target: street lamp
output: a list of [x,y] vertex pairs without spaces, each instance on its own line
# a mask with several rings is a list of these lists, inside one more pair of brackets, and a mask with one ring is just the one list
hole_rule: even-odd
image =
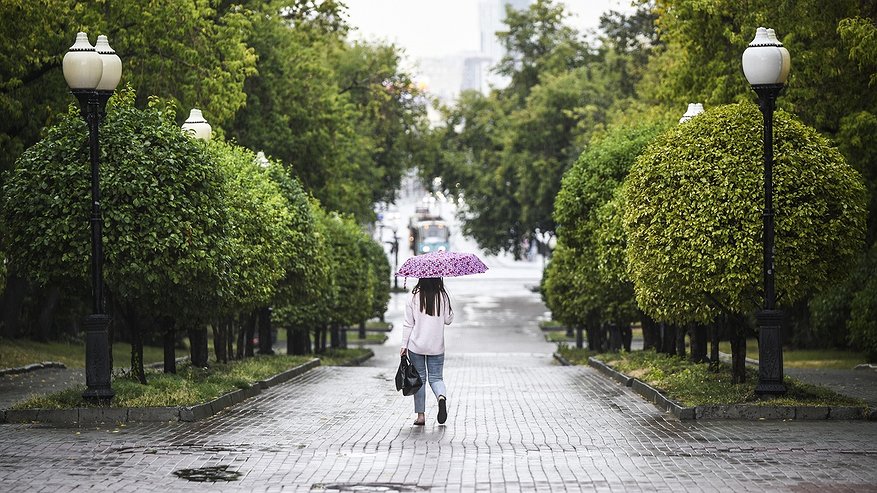
[[680,119],[679,122],[680,124],[688,121],[704,111],[703,104],[699,103],[689,103],[687,110]]
[[93,313],[87,317],[84,324],[86,332],[86,389],[83,394],[83,399],[105,403],[110,402],[114,395],[111,384],[110,351],[108,336],[109,317],[104,313],[103,282],[102,216],[101,212],[99,174],[99,122],[104,119],[106,104],[120,81],[122,69],[121,61],[109,45],[106,36],[100,35],[94,48],[89,42],[86,33],[79,32],[74,44],[65,55],[63,61],[63,73],[68,86],[79,102],[82,116],[88,124],[91,173],[92,210],[90,221],[92,250],[91,261]]
[[784,86],[790,70],[790,55],[776,37],[773,29],[759,27],[753,40],[742,56],[743,71],[748,81],[758,96],[760,109],[763,115],[764,177],[763,245],[764,307],[755,314],[759,329],[759,379],[755,392],[760,395],[784,395],[787,390],[783,382],[783,364],[781,330],[784,317],[782,311],[776,309],[774,248],[773,172],[773,115],[776,100]]
[[206,141],[210,141],[212,134],[212,129],[204,117],[201,110],[196,108],[192,108],[189,116],[182,126],[183,131],[194,137]]

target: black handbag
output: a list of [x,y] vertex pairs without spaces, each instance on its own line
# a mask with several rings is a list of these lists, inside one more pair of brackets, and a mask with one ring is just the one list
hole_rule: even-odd
[[401,356],[400,364],[395,377],[396,389],[401,390],[404,396],[409,396],[415,394],[423,385],[422,380],[416,368],[409,361],[406,354]]

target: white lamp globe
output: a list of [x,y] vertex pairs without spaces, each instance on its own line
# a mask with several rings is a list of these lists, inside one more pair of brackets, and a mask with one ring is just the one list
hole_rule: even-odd
[[63,74],[68,85],[72,90],[95,89],[100,81],[103,73],[103,63],[100,57],[88,40],[87,33],[79,32],[73,45],[64,56],[62,64]]
[[118,56],[108,43],[108,38],[104,35],[100,35],[95,45],[95,50],[98,54],[102,62],[103,71],[101,79],[96,88],[102,91],[114,91],[120,81],[122,72],[122,62]]
[[743,70],[748,82],[752,85],[783,84],[788,73],[789,64],[784,63],[784,54],[781,50],[781,45],[774,35],[772,40],[767,28],[759,27],[753,40],[743,54],[742,59]]
[[678,123],[683,123],[688,121],[697,115],[704,111],[703,105],[700,103],[689,103],[687,110],[680,119]]
[[212,129],[211,127],[204,118],[200,109],[192,108],[189,116],[182,126],[183,131],[196,138],[203,140],[210,140],[212,133]]

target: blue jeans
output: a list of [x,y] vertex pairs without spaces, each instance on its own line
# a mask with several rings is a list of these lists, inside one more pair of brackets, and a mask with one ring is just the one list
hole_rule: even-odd
[[[413,366],[417,369],[422,381],[426,382],[428,381],[437,399],[440,396],[446,396],[446,388],[442,379],[442,375],[444,359],[444,354],[434,355],[423,355],[415,353],[409,350],[408,353],[409,360]],[[415,413],[425,413],[425,405],[426,385],[424,385],[414,394]]]

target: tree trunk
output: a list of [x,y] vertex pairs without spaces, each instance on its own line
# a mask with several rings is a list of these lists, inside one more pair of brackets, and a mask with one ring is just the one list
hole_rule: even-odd
[[685,358],[686,354],[686,348],[685,337],[688,332],[688,327],[684,326],[677,326],[676,331],[676,338],[675,342],[676,346],[676,355],[681,358]]
[[[576,338],[576,347],[580,349],[584,348],[583,347],[583,328],[581,324],[576,324],[575,328]],[[589,345],[589,349],[591,349],[590,347]]]
[[619,321],[618,324],[621,340],[623,348],[627,353],[631,352],[632,340],[632,329],[630,323],[628,322]]
[[732,382],[736,384],[746,382],[745,360],[746,358],[746,338],[736,330],[731,334],[732,366]]
[[622,346],[622,340],[620,328],[617,323],[612,323],[608,325],[609,331],[609,350],[612,352],[617,352],[621,350]]
[[166,325],[163,338],[164,354],[164,373],[176,374],[176,356],[175,352],[176,346],[176,341],[175,320],[171,319],[165,321]]
[[246,331],[245,344],[245,356],[250,357],[254,356],[254,348],[253,343],[256,333],[257,311],[253,310],[246,318],[245,333]]
[[246,341],[245,343],[246,336],[247,318],[244,314],[240,314],[239,318],[237,330],[237,335],[236,339],[237,345],[235,353],[236,359],[241,360],[245,357],[245,353]]
[[227,350],[227,344],[226,325],[226,321],[216,321],[212,326],[212,330],[214,342],[214,350],[216,361],[219,363],[228,363]]
[[722,332],[723,322],[724,316],[719,316],[712,322],[710,332],[711,336],[710,351],[710,363],[709,367],[712,372],[718,373],[720,369],[720,362],[719,349],[720,335]]
[[339,330],[339,324],[333,323],[331,326],[331,340],[330,344],[332,349],[340,348],[340,338],[338,334]]
[[329,327],[328,325],[322,325],[320,328],[320,352],[325,353],[328,345]]
[[129,306],[127,311],[129,315],[128,320],[128,324],[131,331],[132,346],[131,355],[131,374],[142,384],[147,384],[143,362],[143,350],[142,325],[136,310]]
[[229,317],[226,321],[227,322],[225,326],[226,333],[225,335],[226,339],[225,341],[227,349],[226,352],[226,357],[230,360],[235,359],[235,350],[234,346],[235,336],[235,325],[233,317]]
[[655,349],[659,351],[660,334],[658,331],[658,324],[651,318],[644,314],[640,316],[643,336],[643,350],[648,350]]
[[48,287],[48,292],[42,304],[37,324],[38,330],[34,335],[35,340],[46,342],[52,339],[52,329],[54,325],[54,319],[56,311],[60,298],[60,289],[56,286]]
[[258,311],[259,352],[259,354],[271,355],[275,354],[273,347],[273,336],[271,322],[271,308],[267,307],[261,307]]
[[664,328],[663,337],[661,345],[663,353],[673,356],[676,356],[676,335],[677,329],[675,325],[664,323]]
[[23,278],[15,274],[9,274],[6,280],[6,286],[4,291],[2,309],[2,337],[11,338],[17,337],[20,333],[21,317],[21,311],[24,300],[27,293],[28,285],[27,281]]
[[707,354],[707,346],[708,328],[706,325],[698,323],[693,326],[690,330],[691,353],[690,360],[695,363],[703,363],[708,361]]
[[359,339],[363,340],[366,339],[366,321],[362,320],[359,325]]
[[200,326],[196,327],[189,327],[187,331],[190,343],[190,358],[193,367],[206,368],[209,363],[209,350],[208,345],[207,330],[205,326]]

